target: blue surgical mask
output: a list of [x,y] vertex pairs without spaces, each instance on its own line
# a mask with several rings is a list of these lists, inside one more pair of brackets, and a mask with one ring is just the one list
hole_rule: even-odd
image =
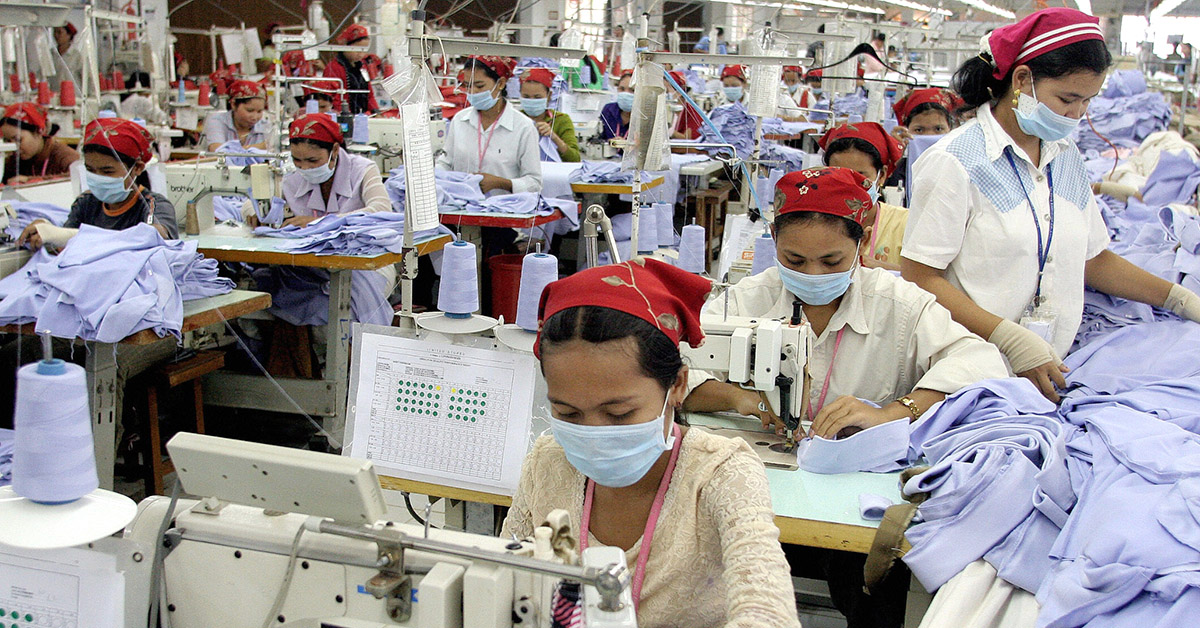
[[631,92],[618,92],[616,101],[619,107],[623,111],[628,112],[632,111],[635,97],[635,94]]
[[784,287],[806,305],[826,305],[845,294],[853,280],[853,274],[857,267],[857,259],[852,267],[846,271],[842,272],[813,275],[799,272],[786,267],[777,258],[776,262]]
[[644,477],[663,453],[671,449],[674,443],[674,434],[669,440],[664,437],[666,408],[669,398],[669,393],[658,418],[644,423],[601,426],[582,426],[550,417],[551,432],[562,447],[569,462],[581,473],[602,486],[617,488],[633,485]]
[[787,86],[787,90],[791,95],[797,92],[800,86],[800,83],[794,83]]
[[467,98],[469,105],[478,111],[485,111],[489,110],[496,105],[498,99],[490,90],[467,94]]
[[133,189],[126,187],[125,177],[112,177],[100,175],[86,171],[85,176],[89,191],[99,200],[104,203],[111,204],[120,203],[128,198]]
[[724,86],[723,89],[726,100],[730,102],[736,102],[740,101],[743,95],[743,87],[739,86]]
[[298,169],[297,172],[310,184],[316,186],[328,181],[333,175],[335,169],[331,165],[333,155],[331,154],[329,162],[313,168],[305,169]]
[[867,190],[873,204],[878,204],[880,196],[880,192],[878,184],[872,183],[871,187]]
[[521,105],[522,110],[528,117],[537,117],[545,113],[548,107],[548,98],[521,98]]
[[812,87],[812,93],[816,96],[821,96],[823,93],[823,88],[818,87],[814,87],[813,89]]
[[1036,98],[1036,88],[1032,97],[1019,91],[1018,104],[1015,113],[1019,126],[1024,133],[1037,137],[1044,141],[1053,142],[1067,138],[1077,127],[1080,120],[1057,114]]

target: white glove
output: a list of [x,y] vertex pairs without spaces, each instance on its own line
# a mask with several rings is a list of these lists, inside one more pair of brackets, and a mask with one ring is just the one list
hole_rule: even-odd
[[1163,307],[1181,317],[1194,322],[1200,322],[1200,296],[1187,289],[1180,285],[1176,284],[1172,287]]
[[1008,360],[1013,372],[1019,374],[1048,363],[1062,364],[1052,346],[1035,333],[1005,318],[995,329],[987,340],[998,347]]
[[1135,197],[1139,200],[1142,200],[1142,195],[1140,190],[1135,186],[1109,181],[1101,181],[1103,182],[1093,184],[1093,192],[1097,194],[1110,196],[1126,203],[1130,197]]

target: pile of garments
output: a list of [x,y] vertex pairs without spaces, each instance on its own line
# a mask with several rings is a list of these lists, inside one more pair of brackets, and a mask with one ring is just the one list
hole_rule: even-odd
[[4,229],[4,233],[14,240],[20,236],[23,231],[31,222],[41,219],[46,220],[57,226],[61,226],[69,216],[70,209],[47,203],[14,201],[3,203],[13,210],[9,215],[9,225]]
[[[372,256],[388,253],[402,253],[405,214],[401,212],[367,213],[330,214],[304,226],[291,225],[279,228],[259,227],[254,230],[255,235],[285,239],[277,249],[299,254],[332,255],[355,255]],[[417,241],[443,234],[450,235],[450,231],[440,224],[436,229],[413,233]]]
[[0,486],[11,484],[12,479],[11,475],[15,437],[13,430],[0,428]]
[[[714,108],[708,115],[719,132],[715,131],[707,124],[702,124],[700,128],[702,142],[710,143],[725,143],[735,146],[738,158],[749,159],[753,152],[754,144],[755,118],[748,113],[743,103],[739,102]],[[727,149],[717,149],[709,148],[708,153],[713,154],[721,152],[728,152]]]
[[[569,183],[591,183],[595,184],[602,183],[629,184],[633,182],[633,172],[626,170],[622,170],[621,162],[611,161],[583,161],[577,169],[571,172],[568,178]],[[642,172],[642,181],[649,181],[654,177],[651,173]]]
[[[927,590],[936,590],[976,561],[986,561],[1004,582],[1037,596],[1039,626],[1184,626],[1200,614],[1200,454],[1200,328],[1188,322],[1170,321],[1128,327],[1087,345],[1066,358],[1068,389],[1059,408],[1044,399],[1026,379],[985,381],[953,395],[913,426],[909,445],[915,454],[924,454],[933,466],[904,485],[905,494],[931,493],[918,510],[923,521],[906,532],[913,549],[903,558]],[[1171,347],[1171,360],[1160,359],[1165,346]]]
[[36,322],[36,331],[58,337],[114,343],[142,330],[151,329],[161,337],[172,335],[179,338],[183,319],[183,301],[229,293],[234,287],[233,281],[218,276],[217,262],[198,254],[196,241],[165,241],[154,227],[145,223],[117,232],[84,224],[60,255],[53,256],[40,249],[20,271],[0,280],[0,324],[19,324]]
[[1147,91],[1144,76],[1138,71],[1118,71],[1112,75],[1102,96],[1094,98],[1088,108],[1088,118],[1091,124],[1079,124],[1072,136],[1081,151],[1103,151],[1111,146],[1097,132],[1119,147],[1136,147],[1152,134],[1167,129],[1172,116],[1171,106],[1160,92]]
[[[440,210],[462,211],[469,202],[484,200],[485,196],[479,186],[483,175],[441,170],[435,170],[434,175],[437,204]],[[384,184],[395,211],[403,213],[406,205],[406,189],[405,166],[400,166],[390,171],[389,177]]]
[[840,117],[845,116],[858,116],[861,118],[865,117],[868,109],[868,96],[861,90],[857,90],[851,93],[840,96],[834,99],[832,108],[836,116]]

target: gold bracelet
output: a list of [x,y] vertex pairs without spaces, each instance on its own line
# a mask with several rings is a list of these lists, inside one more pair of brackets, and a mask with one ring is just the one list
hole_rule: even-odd
[[897,400],[897,401],[905,407],[909,411],[912,416],[912,420],[914,421],[920,418],[922,412],[918,407],[913,399],[908,396],[905,396]]

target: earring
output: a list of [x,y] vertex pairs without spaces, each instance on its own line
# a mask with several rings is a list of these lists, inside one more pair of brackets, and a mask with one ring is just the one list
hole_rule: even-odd
[[1015,109],[1019,104],[1019,99],[1020,91],[1014,88],[1012,104]]

